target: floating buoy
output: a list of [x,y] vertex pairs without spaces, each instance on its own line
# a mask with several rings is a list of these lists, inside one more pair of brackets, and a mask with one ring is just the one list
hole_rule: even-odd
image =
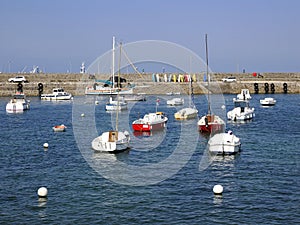
[[48,191],[46,187],[40,187],[37,192],[38,196],[42,198],[46,198],[48,193]]
[[224,111],[226,109],[225,105],[222,105],[221,107]]
[[222,195],[223,191],[223,186],[218,184],[219,185],[215,185],[213,188],[213,190],[214,194],[218,195]]
[[49,144],[48,146],[48,143],[44,143],[43,146],[44,148],[48,148]]
[[99,101],[95,101],[95,105],[98,105],[99,103]]
[[84,117],[86,115],[83,113],[82,112],[81,117]]

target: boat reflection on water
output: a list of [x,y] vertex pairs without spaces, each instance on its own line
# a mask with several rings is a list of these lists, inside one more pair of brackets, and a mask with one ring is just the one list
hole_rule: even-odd
[[133,131],[133,135],[138,138],[143,137],[150,137],[160,135],[165,134],[165,131],[161,130],[162,131]]
[[251,123],[254,119],[253,117],[252,119],[246,120],[238,120],[236,121],[232,120],[228,120],[227,123],[233,125],[233,126],[246,124]]

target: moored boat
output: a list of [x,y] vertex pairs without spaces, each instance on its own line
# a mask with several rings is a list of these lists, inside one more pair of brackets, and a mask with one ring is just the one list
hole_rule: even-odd
[[198,111],[196,108],[186,107],[188,108],[184,108],[180,110],[174,114],[175,119],[181,120],[186,119],[192,119],[197,117]]
[[127,103],[124,99],[124,97],[118,97],[115,99],[112,98],[112,96],[110,96],[109,101],[106,105],[106,107],[105,105],[106,111],[115,111],[120,110],[118,111],[127,110]]
[[205,36],[206,50],[206,73],[208,77],[208,95],[207,93],[208,99],[208,111],[206,115],[202,116],[198,122],[198,130],[203,133],[215,133],[224,131],[225,127],[225,123],[219,116],[215,115],[211,112],[210,92],[209,90],[210,82],[210,75],[208,69],[208,60],[207,35]]
[[176,106],[185,104],[184,103],[184,99],[182,98],[172,98],[174,99],[167,100],[167,105]]
[[198,122],[198,128],[200,132],[207,133],[215,133],[224,131],[225,127],[225,123],[219,116],[212,114],[208,113],[207,115],[201,117],[199,121]]
[[53,126],[53,131],[58,132],[64,132],[65,131],[67,127],[63,124],[59,125]]
[[9,113],[20,113],[26,110],[29,110],[30,108],[30,101],[26,99],[26,98],[25,94],[21,92],[17,92],[9,102],[7,103],[6,108],[6,112]]
[[241,143],[239,138],[232,133],[232,131],[228,131],[227,133],[218,133],[211,137],[208,142],[208,149],[211,154],[216,155],[231,155],[240,152],[241,147]]
[[274,106],[276,104],[276,100],[275,99],[270,97],[266,97],[266,98],[260,100],[260,104],[263,106]]
[[149,113],[143,116],[145,117],[141,118],[140,118],[134,121],[133,120],[132,127],[135,132],[136,131],[151,131],[160,130],[164,129],[168,120],[168,118],[161,112],[157,112],[155,113]]
[[65,92],[63,88],[54,88],[52,94],[43,94],[40,96],[41,100],[51,101],[54,100],[52,101],[67,100],[72,100],[73,98],[72,94],[71,94],[67,92]]
[[255,117],[255,112],[254,114],[255,109],[254,108],[250,108],[248,100],[238,100],[234,99],[234,109],[232,110],[227,112],[227,118],[228,120],[237,121],[242,121],[249,120]]
[[96,151],[102,152],[115,153],[127,150],[129,148],[129,144],[130,138],[129,134],[127,131],[123,132],[115,130],[114,131],[110,131],[102,133],[101,135],[95,138],[92,142],[92,148]]
[[[91,144],[94,151],[113,153],[116,153],[127,150],[129,147],[130,137],[128,132],[126,131],[123,132],[118,130],[118,119],[119,107],[122,107],[119,103],[119,91],[117,97],[117,102],[114,106],[116,110],[116,125],[115,130],[111,130],[106,132],[104,132],[99,136],[94,139],[93,140]],[[115,47],[115,37],[113,37],[113,57],[112,62],[113,60],[112,69],[112,75],[114,75]],[[113,101],[111,96],[110,98],[112,102]],[[121,48],[120,46],[120,50],[121,52]],[[127,109],[127,104],[126,107]]]

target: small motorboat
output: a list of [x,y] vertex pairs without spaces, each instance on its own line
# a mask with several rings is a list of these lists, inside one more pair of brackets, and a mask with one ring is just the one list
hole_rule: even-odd
[[192,108],[190,107],[188,108],[184,108],[180,110],[174,114],[175,119],[181,120],[186,119],[191,119],[196,118],[198,114],[198,110],[196,108]]
[[241,143],[239,138],[234,135],[232,131],[228,131],[227,133],[218,133],[211,137],[208,142],[209,152],[214,155],[231,155],[240,152],[241,147]]
[[63,88],[54,88],[52,94],[43,94],[40,96],[41,100],[51,101],[54,100],[52,101],[68,100],[72,100],[73,98],[72,94],[71,94],[67,92],[65,92]]
[[149,131],[160,130],[164,129],[168,120],[168,118],[161,112],[158,112],[154,113],[149,113],[143,116],[145,117],[141,118],[140,118],[136,120],[132,123],[132,127],[134,131]]
[[57,125],[53,127],[53,131],[58,132],[64,132],[65,131],[67,127],[63,124],[59,125]]
[[124,99],[124,97],[118,97],[117,95],[116,99],[113,99],[112,95],[111,97],[110,95],[109,102],[106,104],[105,109],[106,107],[106,111],[115,111],[119,110],[117,111],[127,110],[127,103]]
[[17,92],[9,102],[7,103],[6,108],[6,112],[9,113],[21,113],[26,110],[29,110],[30,108],[30,101],[26,99],[26,96],[21,92]]
[[274,106],[276,104],[276,100],[275,99],[270,97],[266,97],[266,98],[260,100],[260,104],[263,106]]
[[184,103],[184,99],[182,98],[174,98],[170,100],[167,100],[167,105],[175,106],[179,105],[183,105]]
[[130,137],[128,132],[126,131],[123,132],[114,130],[116,131],[111,131],[105,132],[101,135],[95,138],[92,142],[92,148],[96,151],[101,152],[116,153],[124,151],[128,149],[129,149],[129,145]]
[[234,109],[230,111],[227,112],[227,118],[228,120],[237,121],[241,121],[250,120],[255,117],[255,112],[254,114],[255,109],[254,108],[250,108],[248,100],[238,100],[234,99]]

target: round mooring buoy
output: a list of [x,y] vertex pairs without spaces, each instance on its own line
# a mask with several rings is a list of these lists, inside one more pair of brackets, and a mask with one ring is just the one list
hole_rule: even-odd
[[82,112],[81,117],[84,117],[86,115],[83,113]]
[[215,185],[213,188],[213,190],[214,194],[218,195],[222,195],[223,191],[223,186],[218,184],[219,185]]
[[46,187],[40,187],[37,192],[38,196],[42,198],[46,198],[48,193],[48,191]]
[[48,148],[49,144],[48,143],[44,143],[43,146],[44,148]]

